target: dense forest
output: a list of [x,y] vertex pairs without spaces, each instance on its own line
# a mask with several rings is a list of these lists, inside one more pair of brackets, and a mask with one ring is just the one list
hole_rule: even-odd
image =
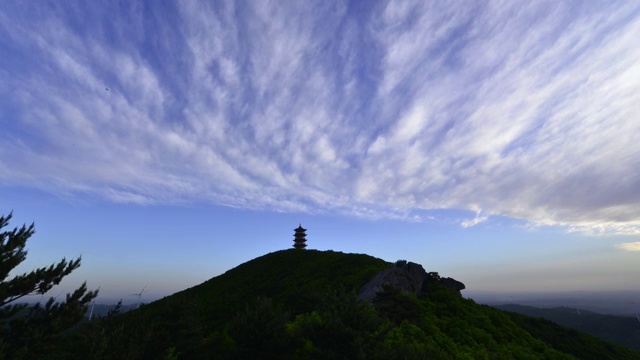
[[510,304],[504,304],[502,305],[492,305],[496,308],[521,314],[536,318],[543,318],[558,324],[566,326],[630,348],[640,350],[640,322],[637,317],[608,315],[596,313],[588,310],[562,307],[548,308],[542,308]]
[[[359,290],[377,274],[396,265],[367,255],[325,251],[293,249],[271,253],[252,260],[194,287],[124,313],[117,307],[105,316],[79,322],[79,315],[97,293],[88,291],[84,285],[63,303],[32,307],[3,307],[1,319],[0,358],[11,359],[617,359],[640,359],[640,352],[620,346],[551,322],[480,305],[441,283],[438,273],[432,272],[423,292],[407,293],[387,285],[372,301],[358,299]],[[24,228],[1,234],[3,250],[13,247],[13,253],[20,251],[19,234],[28,235],[32,228]],[[0,291],[24,289],[5,280]],[[71,271],[67,262],[62,260],[61,271]],[[4,269],[14,265],[4,262]]]

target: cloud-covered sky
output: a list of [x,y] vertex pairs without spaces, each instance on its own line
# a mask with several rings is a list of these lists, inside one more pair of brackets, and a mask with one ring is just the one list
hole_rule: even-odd
[[478,216],[461,224],[467,227],[498,214],[544,225],[565,225],[577,231],[638,234],[640,230],[640,86],[640,5],[635,2],[422,2],[305,1],[301,2],[180,2],[173,4],[126,2],[87,3],[70,1],[33,6],[9,2],[0,14],[0,81],[1,107],[0,178],[3,184],[20,184],[72,195],[91,194],[116,202],[157,203],[208,202],[236,207],[290,211],[333,212],[366,217],[423,218],[422,210],[459,209],[475,211]]
[[[582,234],[638,236],[640,231],[640,5],[637,1],[536,1],[532,2],[404,1],[255,1],[101,2],[65,1],[44,3],[2,2],[0,15],[0,186],[34,189],[66,198],[152,206],[198,204],[264,211],[338,215],[355,218],[450,222],[467,229],[494,218],[516,219],[531,227],[554,226]],[[452,216],[450,211],[464,211],[467,217]]]

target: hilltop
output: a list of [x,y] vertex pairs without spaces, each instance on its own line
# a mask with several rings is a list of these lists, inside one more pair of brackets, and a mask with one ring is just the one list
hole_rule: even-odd
[[460,295],[461,283],[452,279],[442,278],[435,272],[426,273],[419,287],[408,282],[407,290],[384,285],[375,298],[368,300],[358,299],[363,287],[383,272],[395,272],[401,275],[406,262],[391,263],[366,255],[324,251],[291,249],[275,252],[253,259],[203,283],[124,314],[86,323],[71,334],[58,350],[62,358],[139,359],[298,358],[303,359],[485,359],[640,359],[640,353],[552,323],[480,305]]

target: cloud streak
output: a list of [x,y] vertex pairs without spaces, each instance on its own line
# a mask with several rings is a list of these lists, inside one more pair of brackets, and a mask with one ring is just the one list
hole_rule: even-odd
[[597,234],[637,234],[640,230],[640,177],[634,169],[640,168],[640,79],[640,5],[629,3],[600,4],[536,2],[529,5],[405,2],[383,3],[308,2],[298,5],[192,2],[117,9],[107,5],[63,4],[44,13],[4,3],[0,16],[0,49],[14,55],[0,63],[0,120],[5,131],[0,136],[0,183],[32,186],[58,193],[92,194],[112,201],[142,203],[209,202],[228,206],[283,211],[334,212],[361,217],[415,219],[423,210],[458,209],[481,214],[460,224],[470,227],[499,214],[537,224],[567,226],[569,230]]
[[616,245],[615,247],[621,250],[628,251],[632,251],[632,252],[636,251],[640,251],[640,242],[630,242],[628,243],[621,243]]

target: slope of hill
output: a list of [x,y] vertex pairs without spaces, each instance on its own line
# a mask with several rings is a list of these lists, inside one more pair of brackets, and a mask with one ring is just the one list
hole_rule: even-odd
[[525,315],[536,318],[542,318],[598,337],[630,348],[640,349],[640,322],[634,317],[629,317],[600,314],[586,310],[580,310],[579,314],[576,309],[563,307],[551,308],[540,308],[511,304],[506,304],[502,305],[494,305],[496,308]]
[[[546,321],[539,320],[477,304],[434,280],[418,296],[387,287],[373,302],[358,300],[358,290],[381,271],[395,265],[367,255],[308,250],[286,250],[268,254],[250,261],[204,283],[121,315],[86,323],[67,338],[66,342],[50,353],[66,359],[261,359],[424,359],[640,359],[640,353]],[[437,280],[437,273],[429,273]]]

